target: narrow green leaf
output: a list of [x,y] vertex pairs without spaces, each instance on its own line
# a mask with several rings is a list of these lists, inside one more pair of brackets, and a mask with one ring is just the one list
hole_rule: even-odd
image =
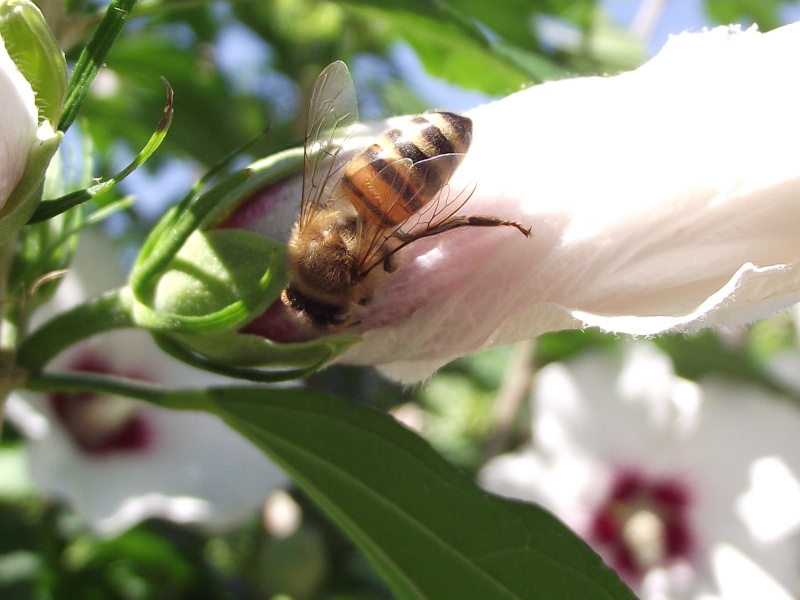
[[36,223],[50,219],[101,194],[106,192],[123,180],[152,156],[165,138],[173,119],[173,90],[167,81],[163,80],[167,90],[167,98],[160,122],[146,145],[124,169],[110,178],[86,189],[76,191],[55,199],[43,201],[28,222],[30,224]]
[[128,19],[136,0],[112,0],[103,18],[93,36],[79,58],[68,83],[67,96],[58,129],[65,132],[74,121],[80,107],[108,53]]

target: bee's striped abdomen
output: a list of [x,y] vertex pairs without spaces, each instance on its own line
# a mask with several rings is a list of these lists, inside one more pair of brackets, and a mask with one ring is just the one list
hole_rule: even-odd
[[376,142],[352,158],[345,170],[342,180],[342,188],[360,215],[364,218],[387,227],[396,226],[424,208],[447,183],[469,148],[472,135],[472,123],[469,118],[448,112],[436,112],[415,116],[400,128],[389,130]]

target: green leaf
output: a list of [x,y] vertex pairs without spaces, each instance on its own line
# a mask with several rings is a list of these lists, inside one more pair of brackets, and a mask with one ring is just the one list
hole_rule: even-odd
[[104,64],[107,54],[125,25],[136,0],[112,0],[104,17],[80,57],[73,71],[68,84],[67,96],[58,129],[65,132],[74,120],[100,68]]
[[41,375],[31,377],[25,386],[32,391],[88,391],[123,395],[175,409],[204,410],[214,413],[268,454],[353,540],[376,567],[398,598],[457,598],[549,600],[556,598],[586,598],[606,600],[635,600],[635,596],[578,536],[537,505],[502,499],[481,490],[432,450],[425,441],[384,413],[333,397],[296,388],[236,387],[195,390],[172,390],[94,374]]
[[749,19],[758,24],[761,31],[767,31],[776,28],[781,24],[780,11],[785,2],[781,0],[705,0],[707,14],[717,22],[722,24],[739,23],[744,20]]
[[654,343],[669,354],[673,361],[676,373],[682,377],[695,380],[710,376],[718,376],[728,380],[759,384],[775,392],[798,398],[797,392],[786,388],[772,378],[763,364],[753,354],[753,349],[744,344],[732,344],[723,339],[712,330],[707,330],[691,335],[678,335],[660,336],[654,339]]
[[265,451],[291,475],[297,484],[333,518],[369,557],[399,598],[548,599],[558,598],[633,599],[633,595],[584,542],[551,515],[535,505],[501,499],[479,489],[433,451],[427,443],[387,415],[331,397],[294,389],[220,388],[206,392],[213,411]]
[[534,80],[539,81],[566,76],[565,72],[553,64],[545,57],[520,47],[516,47],[475,25],[472,21],[443,2],[433,2],[418,6],[389,7],[373,0],[346,0],[351,9],[368,17],[370,22],[385,23],[387,30],[399,35],[406,41],[411,44],[430,73],[442,77],[465,87],[495,94],[509,93]]
[[173,118],[173,91],[168,82],[163,80],[167,88],[167,100],[164,107],[161,120],[145,146],[125,168],[107,180],[100,182],[88,188],[69,193],[51,200],[46,200],[41,203],[29,221],[29,223],[37,223],[54,217],[108,191],[124,179],[149,159],[158,148],[166,136]]

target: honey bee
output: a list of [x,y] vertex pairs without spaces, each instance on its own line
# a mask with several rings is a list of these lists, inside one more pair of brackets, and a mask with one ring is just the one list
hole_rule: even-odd
[[389,129],[370,145],[359,151],[348,160],[340,155],[358,115],[353,83],[346,65],[338,60],[328,66],[319,76],[312,91],[305,133],[303,183],[300,216],[292,230],[287,249],[288,284],[280,296],[284,304],[301,313],[317,326],[332,330],[352,323],[355,306],[368,304],[373,297],[382,271],[392,273],[396,267],[394,256],[399,250],[416,241],[462,227],[511,226],[528,236],[531,230],[513,221],[494,216],[455,216],[472,194],[469,189],[450,197],[448,182],[468,151],[472,136],[472,120],[450,112],[432,112],[413,117],[400,127]]

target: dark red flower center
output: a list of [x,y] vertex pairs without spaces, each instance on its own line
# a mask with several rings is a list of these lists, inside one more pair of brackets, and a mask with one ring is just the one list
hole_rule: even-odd
[[[88,454],[101,455],[113,453],[138,451],[144,449],[151,440],[151,430],[139,407],[135,402],[122,398],[87,392],[66,392],[50,394],[49,400],[55,416],[66,430],[77,447]],[[113,373],[114,369],[101,357],[93,354],[84,353],[70,365],[70,370],[75,371],[95,373]],[[130,375],[134,379],[144,379],[140,376]]]
[[610,565],[624,578],[640,579],[652,568],[668,566],[682,559],[689,559],[694,545],[689,515],[691,499],[686,486],[674,478],[650,477],[630,469],[623,469],[617,475],[604,502],[599,506],[591,524],[590,540],[602,551]]

